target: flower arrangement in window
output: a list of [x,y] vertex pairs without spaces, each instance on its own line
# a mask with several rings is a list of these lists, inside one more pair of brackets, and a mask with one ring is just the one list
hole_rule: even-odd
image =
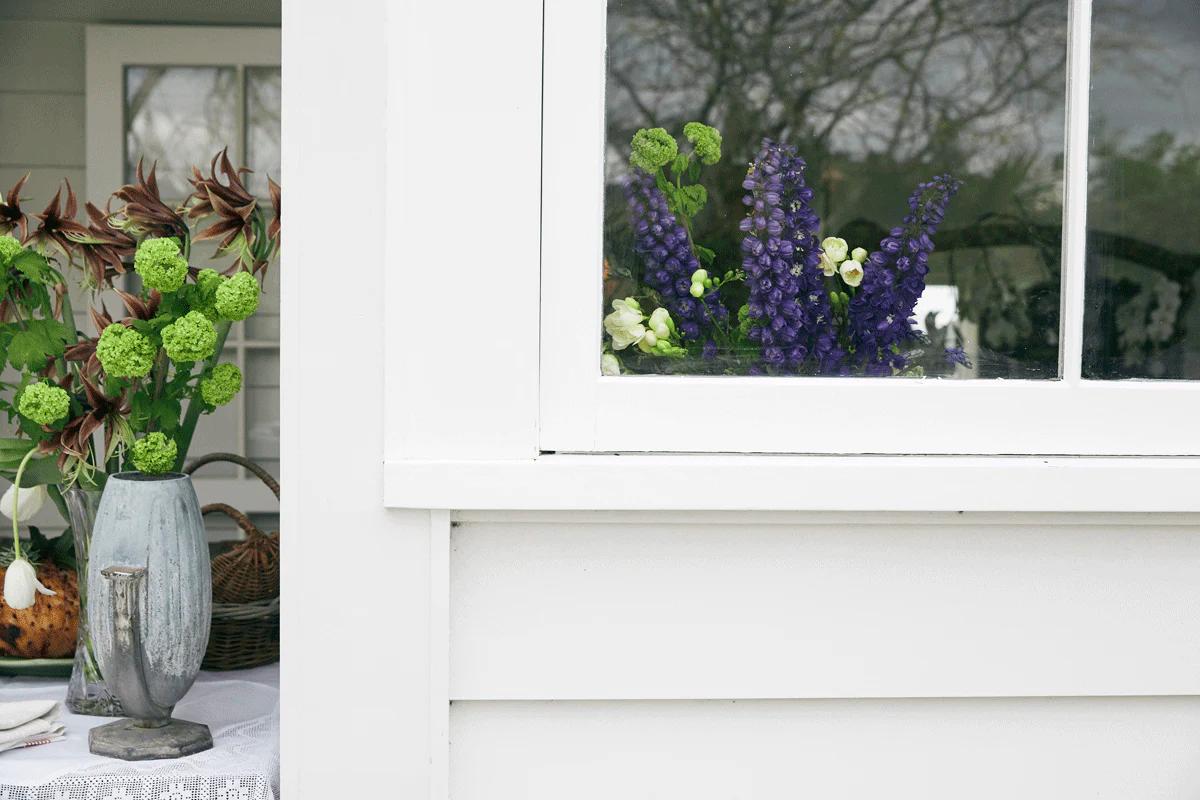
[[[921,376],[922,369],[911,356],[927,343],[913,318],[914,308],[924,290],[934,236],[960,183],[947,174],[919,184],[908,199],[908,213],[871,252],[830,234],[821,239],[820,221],[812,203],[814,193],[805,180],[806,162],[787,144],[764,139],[742,182],[745,216],[740,220],[741,262],[735,265],[717,264],[715,252],[694,239],[694,220],[708,202],[702,171],[721,160],[722,137],[715,128],[693,121],[684,126],[685,149],[663,128],[638,130],[632,141],[630,160],[633,172],[623,186],[641,270],[634,295],[614,299],[603,324],[606,332],[601,361],[603,374],[672,372],[672,361],[706,364],[703,371],[717,374]],[[963,351],[953,347],[944,354],[950,363],[966,363]]]
[[[242,387],[243,377],[236,363],[220,361],[230,327],[256,312],[265,276],[280,247],[280,187],[269,178],[270,210],[242,182],[247,169],[234,167],[224,150],[214,157],[206,174],[193,166],[192,193],[180,207],[169,206],[160,196],[153,165],[146,173],[139,162],[135,181],[114,192],[115,211],[86,204],[87,223],[77,220],[78,201],[68,181],[38,215],[22,209],[24,177],[0,201],[0,361],[15,378],[0,384],[0,408],[21,436],[0,440],[0,474],[21,485],[0,511],[14,520],[14,564],[22,557],[15,525],[28,519],[47,495],[69,521],[61,490],[74,484],[92,488],[103,486],[106,475],[130,468],[151,474],[182,469],[200,416],[231,402]],[[91,292],[91,334],[78,329],[67,280]],[[192,244],[204,240],[218,241],[217,255],[229,260],[219,270],[190,264]],[[123,313],[112,313],[109,303],[121,305]],[[32,590],[19,599],[33,603]]]

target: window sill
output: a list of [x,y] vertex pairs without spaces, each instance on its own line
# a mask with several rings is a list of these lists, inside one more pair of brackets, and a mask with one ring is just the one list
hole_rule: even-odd
[[892,511],[1159,512],[1200,512],[1200,458],[1004,457],[944,456],[611,455],[549,454],[526,460],[403,460],[384,463],[384,500],[386,507],[472,510]]

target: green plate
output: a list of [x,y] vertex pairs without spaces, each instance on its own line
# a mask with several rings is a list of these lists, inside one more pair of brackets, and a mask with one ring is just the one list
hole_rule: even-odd
[[0,675],[65,678],[70,676],[74,660],[70,658],[56,659],[29,659],[10,657],[0,657]]

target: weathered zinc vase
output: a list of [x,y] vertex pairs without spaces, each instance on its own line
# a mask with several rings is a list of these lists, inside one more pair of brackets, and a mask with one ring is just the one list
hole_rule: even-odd
[[120,473],[109,476],[94,524],[87,576],[89,621],[93,648],[109,690],[115,694],[129,719],[94,728],[88,736],[92,753],[131,760],[180,757],[212,747],[211,735],[206,726],[170,718],[174,705],[185,695],[195,679],[207,646],[211,616],[211,568],[199,503],[189,477],[183,474],[147,475],[139,473]]

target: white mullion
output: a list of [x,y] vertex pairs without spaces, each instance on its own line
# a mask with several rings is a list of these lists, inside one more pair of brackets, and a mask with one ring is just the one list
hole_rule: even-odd
[[1070,0],[1069,10],[1063,223],[1062,274],[1060,316],[1060,369],[1063,381],[1076,386],[1082,379],[1082,370],[1086,269],[1086,257],[1090,65],[1092,1],[1088,0]]

